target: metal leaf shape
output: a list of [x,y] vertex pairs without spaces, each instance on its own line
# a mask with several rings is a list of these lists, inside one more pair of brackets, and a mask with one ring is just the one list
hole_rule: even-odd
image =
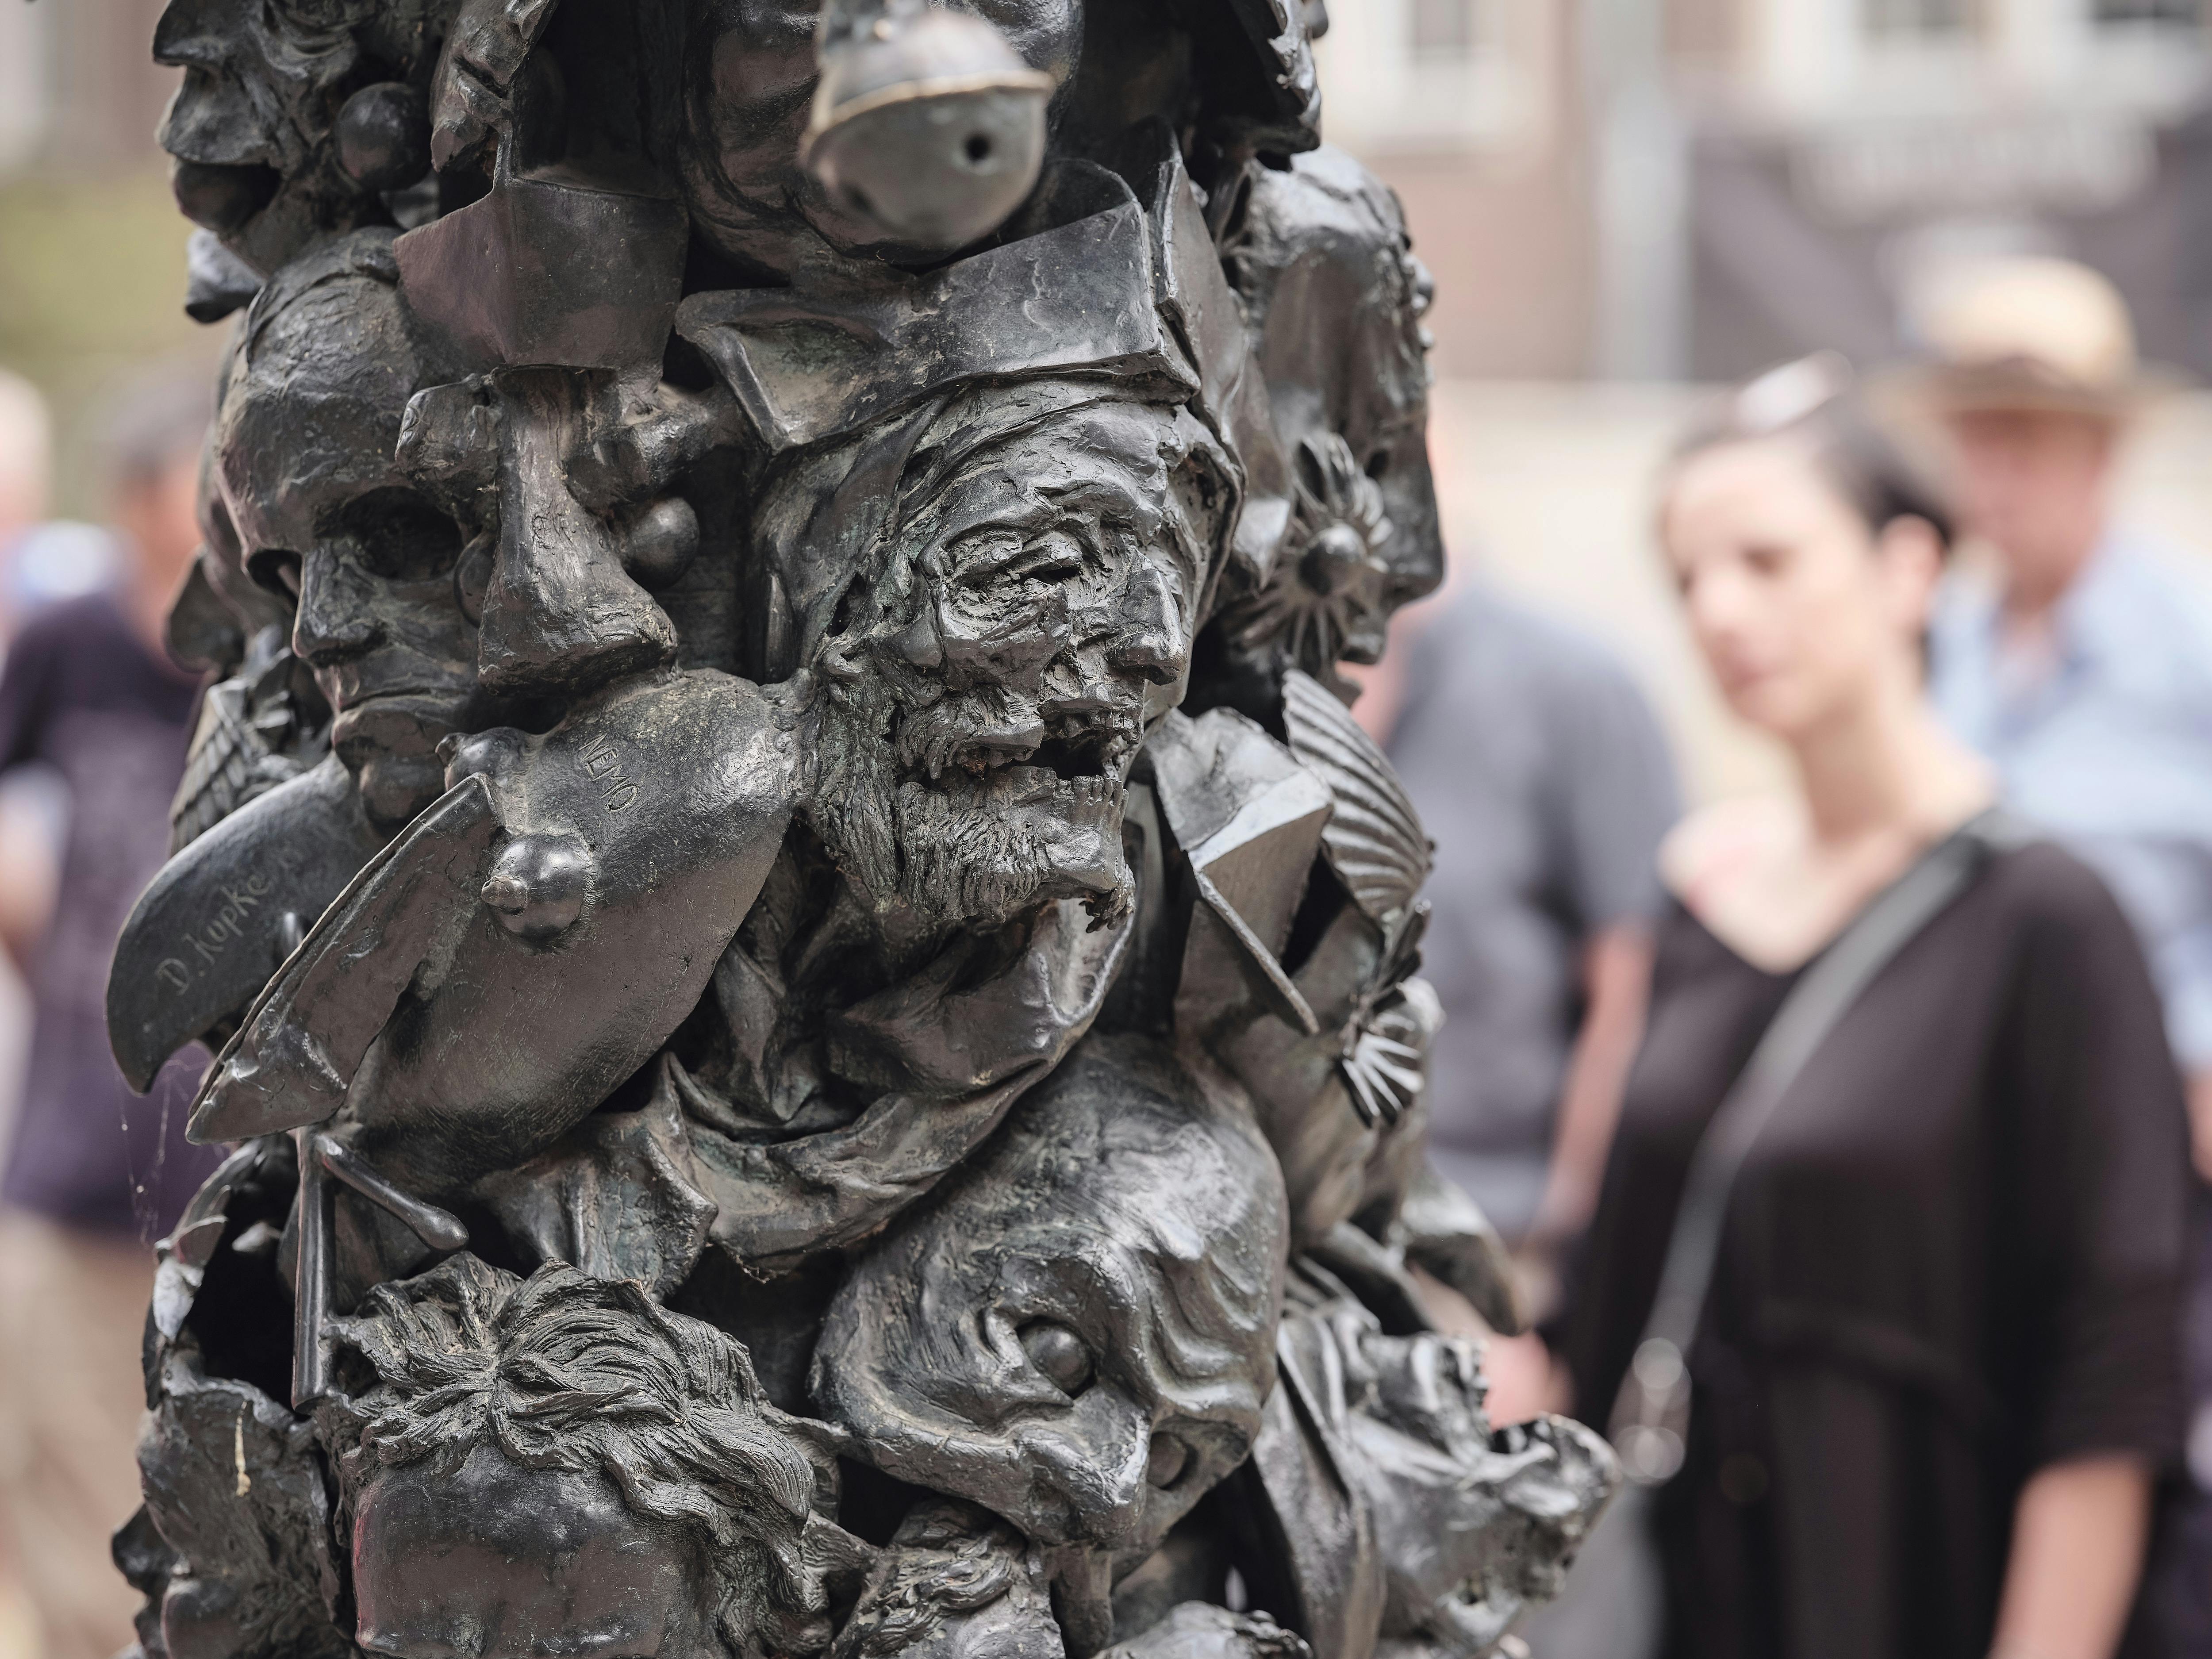
[[1364,913],[1378,922],[1410,904],[1430,872],[1431,845],[1389,759],[1335,696],[1309,675],[1294,669],[1285,678],[1285,716],[1289,744],[1299,761],[1327,781],[1336,805],[1323,836],[1323,855]]

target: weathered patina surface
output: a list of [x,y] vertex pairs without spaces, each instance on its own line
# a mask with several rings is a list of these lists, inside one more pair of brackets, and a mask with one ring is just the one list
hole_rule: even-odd
[[1340,662],[1373,660],[1392,611],[1436,586],[1443,563],[1424,445],[1425,282],[1390,193],[1319,139],[1307,13],[1278,0],[170,0],[155,50],[187,73],[165,132],[195,243],[192,309],[238,315],[204,484],[208,545],[171,630],[212,677],[170,863],[123,935],[109,999],[118,1057],[137,1081],[195,1038],[216,1049],[192,1127],[236,1150],[166,1244],[149,1337],[144,1510],[119,1538],[148,1659],[991,1656],[991,1659],[1405,1659],[1486,1653],[1552,1588],[1613,1485],[1605,1447],[1568,1422],[1492,1431],[1475,1347],[1430,1328],[1417,1267],[1513,1322],[1496,1239],[1425,1165],[1422,1089],[1437,1004],[1417,975],[1429,844],[1387,761],[1349,718]]

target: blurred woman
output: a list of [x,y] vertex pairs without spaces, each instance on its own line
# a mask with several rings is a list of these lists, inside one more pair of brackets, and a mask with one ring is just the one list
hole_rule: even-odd
[[[2186,1160],[2184,1111],[2154,992],[2133,933],[2099,880],[2056,847],[2029,841],[2002,852],[1892,957],[1793,1078],[1730,1187],[1719,1259],[1693,1345],[1686,1462],[1651,1505],[1668,1594],[1668,1653],[1706,1659],[2105,1659],[2119,1644],[2142,1556],[2154,1471],[2177,1452],[2181,1431],[2176,1328]],[[1733,712],[1788,750],[1796,787],[1782,797],[1725,802],[1686,821],[1662,855],[1673,902],[1660,928],[1648,1033],[1632,1073],[1564,1343],[1583,1415],[1603,1420],[1646,1324],[1694,1149],[1771,1019],[1805,969],[1877,894],[1993,800],[1990,776],[1936,724],[1922,696],[1922,635],[1950,537],[1942,505],[1851,404],[1838,363],[1812,358],[1753,381],[1684,441],[1664,477],[1658,529],[1695,638]]]

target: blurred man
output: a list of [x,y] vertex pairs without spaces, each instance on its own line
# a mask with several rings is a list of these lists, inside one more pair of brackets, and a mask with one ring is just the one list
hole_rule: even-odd
[[1650,969],[1650,925],[1661,899],[1656,851],[1680,810],[1670,758],[1651,710],[1625,671],[1595,643],[1475,582],[1415,639],[1389,751],[1437,849],[1424,964],[1448,1014],[1431,1059],[1431,1147],[1438,1167],[1468,1190],[1510,1242],[1541,1246],[1571,1237],[1587,1220],[1641,1025]]
[[[50,904],[0,903],[6,948],[24,969],[35,1001],[31,1057],[18,1121],[0,1184],[0,1491],[15,1564],[39,1615],[47,1659],[105,1659],[129,1642],[134,1596],[108,1563],[107,1537],[136,1503],[135,1437],[143,1398],[136,1352],[153,1276],[149,1241],[167,1227],[212,1161],[182,1139],[193,1068],[173,1066],[145,1101],[131,1095],[111,1055],[103,1018],[105,986],[112,946],[137,893],[166,854],[168,803],[181,775],[194,686],[159,647],[162,619],[198,547],[194,501],[198,454],[212,405],[207,374],[137,388],[112,428],[112,520],[128,559],[119,587],[44,609],[16,636],[0,676],[0,773],[33,762],[55,769],[67,790],[67,825]],[[11,864],[0,884],[22,878]]]
[[[32,382],[0,369],[0,643],[11,637],[27,610],[21,601],[19,580],[27,548],[46,532],[52,466],[52,423],[44,398]],[[37,931],[51,902],[52,794],[43,779],[23,771],[0,781],[0,939]],[[12,1024],[0,1045],[0,1064],[15,1071],[20,1058]],[[12,1091],[0,1090],[0,1140],[15,1107]],[[5,990],[11,1005],[19,990],[10,972]]]
[[2132,328],[2120,296],[2094,271],[2056,259],[1996,262],[1950,287],[1923,325],[1936,359],[1925,384],[1954,441],[1964,522],[1996,556],[1994,580],[1955,581],[1933,630],[1931,693],[1949,722],[1998,765],[2014,806],[2069,838],[2110,882],[2141,932],[2160,981],[2172,1044],[2191,1084],[2195,1163],[2212,1178],[2212,590],[2112,520],[2115,455],[2140,394]]
[[[2096,272],[2062,260],[1996,261],[1952,283],[1922,321],[1932,357],[1923,386],[1953,440],[1964,524],[1995,556],[1992,573],[1956,577],[1931,630],[1931,696],[1953,727],[1997,765],[2011,805],[2063,837],[2105,877],[2136,927],[2160,983],[2169,1040],[2187,1081],[2194,1164],[2212,1180],[2212,589],[2113,520],[2115,459],[2144,392],[2130,316],[2118,294]],[[2169,1571],[2151,1571],[2145,1605],[2180,1651],[2212,1650],[2212,1498],[2193,1502]],[[2203,1194],[2189,1344],[2197,1412],[2189,1462],[2199,1492],[2212,1492],[2212,1214]]]
[[44,400],[34,386],[19,376],[0,369],[0,560],[3,560],[14,539],[45,516],[51,463],[51,428]]

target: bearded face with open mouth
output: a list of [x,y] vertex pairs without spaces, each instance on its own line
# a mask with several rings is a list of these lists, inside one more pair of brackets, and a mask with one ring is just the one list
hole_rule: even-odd
[[[1127,772],[1151,723],[1181,701],[1210,562],[1231,496],[1211,440],[1183,410],[1095,396],[1072,407],[1045,408],[1009,433],[945,459],[954,443],[918,451],[932,458],[900,487],[906,510],[878,580],[848,594],[846,622],[815,659],[831,686],[822,783],[812,817],[832,855],[878,903],[908,905],[924,924],[990,931],[1053,899],[1082,898],[1102,921],[1126,909],[1133,886],[1121,836]],[[994,394],[1019,401],[1024,388]]]

